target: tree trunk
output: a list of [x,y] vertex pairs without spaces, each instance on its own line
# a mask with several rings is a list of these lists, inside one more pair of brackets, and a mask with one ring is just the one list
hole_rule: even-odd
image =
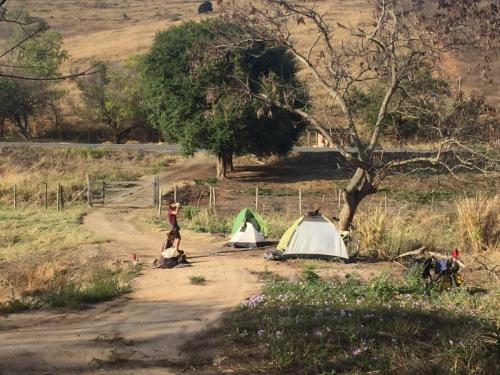
[[[27,141],[31,140],[31,135],[29,129],[29,122],[27,123],[23,123],[23,121],[20,116],[15,116],[14,123],[18,129],[22,137]],[[24,117],[25,121],[27,121],[27,117]]]
[[4,135],[5,119],[4,117],[0,117],[0,139],[2,139]]
[[232,173],[234,171],[233,158],[233,154],[231,153],[228,157],[228,163],[229,169]]
[[343,193],[344,203],[339,216],[339,229],[342,231],[348,231],[351,227],[354,216],[361,201],[367,196],[376,192],[376,188],[371,183],[367,177],[366,173],[362,168],[358,168]]
[[217,153],[217,179],[226,179],[227,177],[227,171],[229,164],[229,160],[228,155],[223,153],[219,153],[218,155]]
[[29,119],[30,118],[26,115],[23,116],[24,122],[24,129],[28,139],[31,140],[32,137],[30,124]]
[[62,129],[63,125],[60,111],[59,110],[56,103],[52,102],[51,101],[50,106],[54,116],[54,124],[57,136],[59,140],[62,140]]

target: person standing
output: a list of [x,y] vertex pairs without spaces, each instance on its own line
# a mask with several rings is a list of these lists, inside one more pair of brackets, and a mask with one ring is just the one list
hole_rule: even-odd
[[180,231],[180,227],[178,224],[177,217],[180,207],[180,203],[174,201],[170,201],[167,216],[168,214],[168,220],[170,227],[170,234],[176,241],[176,248],[178,252],[181,239]]

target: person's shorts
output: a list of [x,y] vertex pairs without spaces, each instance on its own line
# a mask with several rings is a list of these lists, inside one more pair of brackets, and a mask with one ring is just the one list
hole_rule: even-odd
[[177,226],[172,224],[170,232],[174,237],[175,238],[179,238],[179,240],[181,236],[180,233],[180,228],[177,224]]
[[180,231],[180,228],[178,224],[171,224],[170,226],[170,230],[173,231]]

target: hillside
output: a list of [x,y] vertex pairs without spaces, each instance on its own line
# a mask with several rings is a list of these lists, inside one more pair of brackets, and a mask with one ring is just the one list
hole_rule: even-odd
[[[143,53],[147,51],[156,33],[170,26],[189,20],[199,20],[205,17],[197,14],[198,1],[186,0],[73,0],[69,1],[59,0],[10,0],[10,6],[24,6],[34,15],[45,18],[53,28],[62,32],[65,38],[65,46],[70,56],[64,67],[66,71],[88,67],[91,60],[97,58],[113,61],[121,61],[132,55]],[[499,82],[483,86],[480,72],[474,62],[474,56],[458,60],[452,56],[444,56],[442,60],[443,67],[453,81],[458,83],[458,77],[461,77],[462,86],[468,91],[479,91],[487,97],[490,104],[498,107],[500,103]],[[366,0],[326,0],[316,3],[319,9],[338,19],[342,19],[344,23],[355,23],[369,15]],[[297,25],[296,35],[302,48],[307,48],[314,40],[312,30],[303,25]],[[486,72],[489,77],[498,77],[500,72],[500,60],[493,64],[491,72]],[[215,15],[219,11],[214,1]]]

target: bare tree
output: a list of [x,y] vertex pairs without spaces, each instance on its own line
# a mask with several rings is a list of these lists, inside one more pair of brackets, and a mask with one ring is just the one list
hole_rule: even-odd
[[[354,25],[320,10],[323,3],[274,0],[235,1],[225,5],[226,17],[241,24],[243,32],[239,35],[227,35],[226,42],[214,47],[222,51],[226,48],[241,48],[260,40],[288,49],[308,71],[312,101],[307,106],[298,109],[291,105],[293,92],[278,97],[263,89],[258,96],[264,103],[278,105],[299,115],[328,140],[354,168],[352,177],[344,190],[344,205],[340,214],[340,228],[345,231],[350,226],[359,203],[367,196],[376,192],[389,171],[410,165],[426,163],[435,166],[442,165],[452,172],[457,167],[450,167],[443,156],[455,151],[461,166],[475,170],[484,170],[476,160],[482,156],[473,149],[458,129],[440,134],[438,149],[435,153],[388,161],[376,156],[388,115],[401,109],[413,95],[405,91],[424,66],[437,66],[442,51],[467,45],[472,49],[471,40],[477,40],[476,47],[486,47],[492,50],[498,42],[498,15],[495,7],[484,8],[469,0],[448,1],[444,0],[434,1],[376,0],[371,2],[371,12],[363,15],[363,19]],[[367,135],[361,134],[361,125],[354,113],[355,102],[353,93],[356,88],[362,89],[376,84],[383,89],[383,94],[378,105],[378,111]],[[307,48],[300,44],[302,36],[296,34],[297,26],[309,27],[315,36]],[[471,2],[472,11],[462,7]],[[499,161],[485,157],[487,161],[494,163]],[[467,157],[461,157],[459,152],[467,152]],[[431,126],[434,131],[438,124],[432,122]],[[346,145],[344,134],[349,140]]]

